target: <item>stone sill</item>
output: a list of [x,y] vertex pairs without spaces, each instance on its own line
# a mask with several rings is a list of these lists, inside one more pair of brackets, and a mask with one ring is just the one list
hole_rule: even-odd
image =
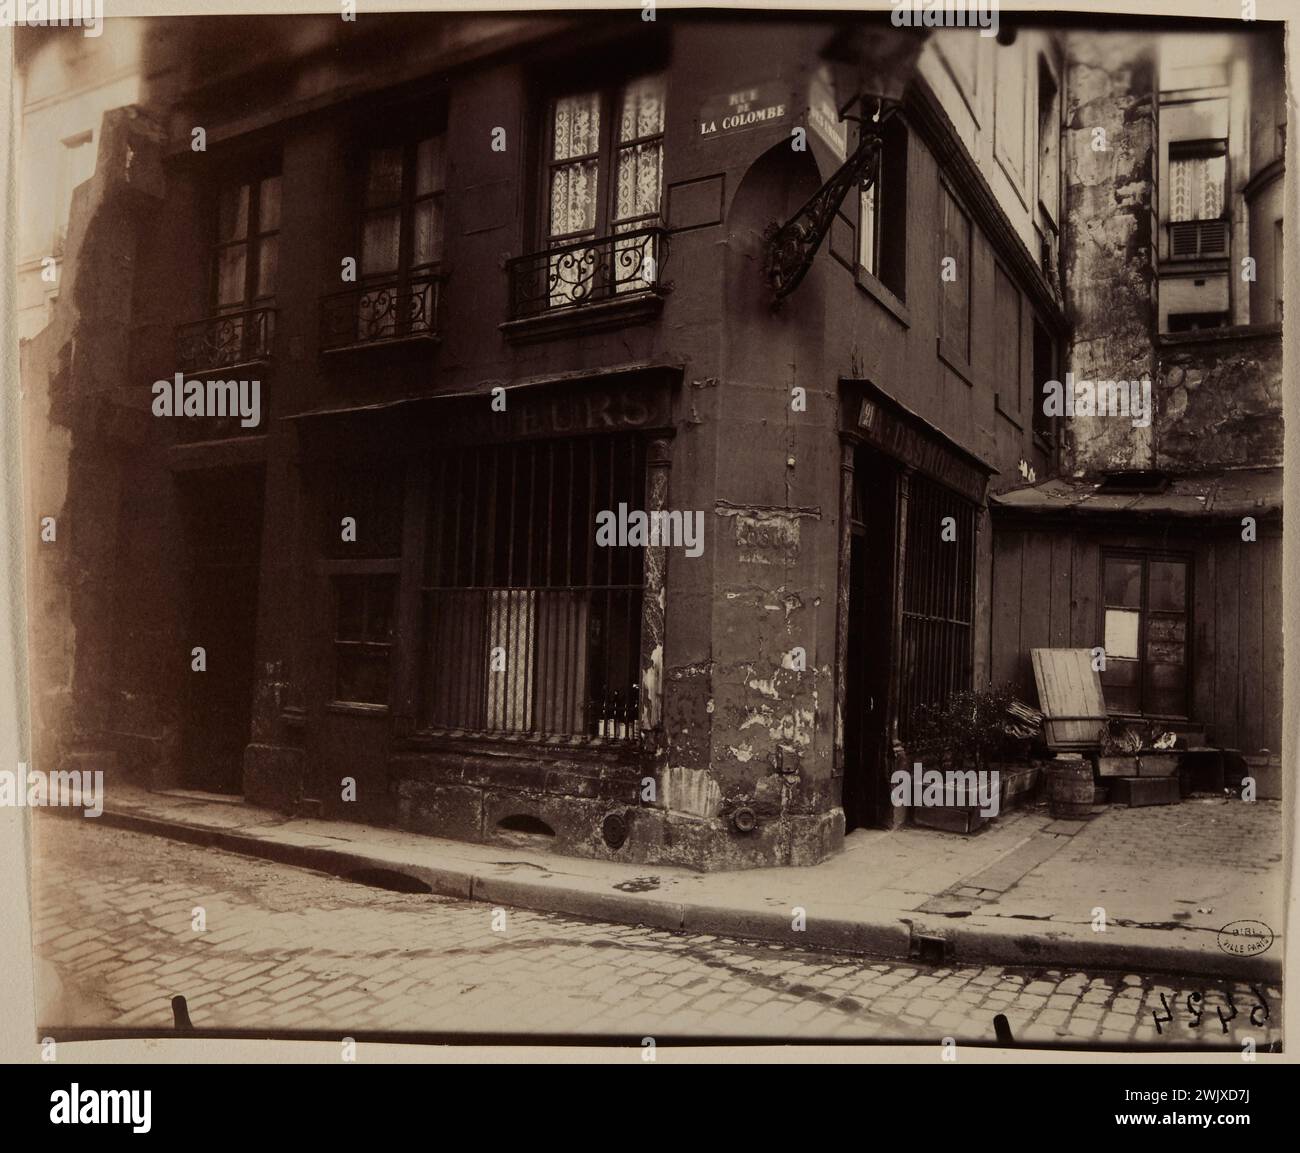
[[504,337],[511,342],[520,343],[648,321],[656,317],[662,311],[664,289],[643,292],[623,298],[570,307],[503,323],[498,326]]
[[402,336],[346,343],[321,347],[320,353],[323,358],[344,358],[353,355],[385,349],[411,349],[424,347],[431,348],[441,343],[441,336],[436,333],[422,333]]
[[1179,347],[1179,346],[1268,339],[1275,338],[1280,341],[1282,332],[1282,323],[1226,326],[1183,333],[1160,334],[1157,338],[1157,347]]
[[637,804],[642,778],[647,772],[645,765],[606,761],[566,761],[536,748],[535,755],[501,756],[463,746],[458,748],[412,750],[404,749],[388,759],[388,777],[394,787],[406,782],[437,787],[459,787],[493,791],[520,791],[535,794],[549,794],[574,799],[614,801],[625,804]]
[[216,376],[224,379],[229,378],[231,374],[254,370],[262,372],[270,371],[273,359],[268,355],[226,364],[219,364],[187,370],[181,370],[186,381],[203,377]]
[[575,766],[589,766],[598,770],[607,767],[641,767],[647,755],[637,742],[601,743],[598,739],[581,743],[512,737],[491,738],[469,733],[459,734],[423,731],[396,739],[393,752],[404,759],[444,755],[465,759],[477,759],[487,763],[565,764]]
[[902,299],[861,265],[857,265],[854,270],[854,277],[856,286],[869,296],[883,309],[905,327],[911,327],[912,322],[910,313]]

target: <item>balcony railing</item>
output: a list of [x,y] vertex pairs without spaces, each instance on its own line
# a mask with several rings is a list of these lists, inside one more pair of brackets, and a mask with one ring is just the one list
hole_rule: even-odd
[[401,281],[393,278],[380,282],[370,282],[324,298],[321,304],[321,350],[334,351],[413,339],[430,339],[436,336],[436,322],[440,275],[426,274]]
[[662,292],[663,263],[666,256],[666,230],[657,227],[636,229],[604,237],[566,243],[509,261],[510,293],[510,319],[515,320],[597,303]]
[[1224,219],[1211,219],[1168,222],[1170,259],[1187,260],[1226,257],[1228,253],[1228,221]]
[[222,314],[178,326],[175,334],[177,367],[186,374],[269,360],[274,321],[275,309],[267,306]]

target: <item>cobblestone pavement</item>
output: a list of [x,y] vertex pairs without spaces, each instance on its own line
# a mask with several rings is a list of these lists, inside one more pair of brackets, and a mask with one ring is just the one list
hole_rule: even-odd
[[[47,1028],[101,1026],[171,1027],[170,997],[184,994],[196,1028],[449,1033],[570,1034],[671,1037],[994,1041],[994,1015],[1003,1013],[1018,1041],[1149,1046],[1200,1044],[1239,1049],[1248,1036],[1261,1049],[1281,1038],[1280,988],[1217,980],[971,965],[935,968],[701,935],[681,934],[512,909],[501,911],[483,903],[383,890],[316,873],[67,818],[37,818],[34,906],[41,1025]],[[203,909],[207,927],[194,929],[195,906]]]

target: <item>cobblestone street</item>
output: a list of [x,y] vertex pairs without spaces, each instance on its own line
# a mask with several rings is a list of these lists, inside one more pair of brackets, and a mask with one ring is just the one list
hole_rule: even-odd
[[[596,1034],[625,1037],[783,1038],[993,1042],[995,1014],[1006,1014],[1016,1041],[1150,1046],[1199,1044],[1238,1049],[1249,1036],[1260,1050],[1282,1036],[1279,987],[1141,974],[988,967],[934,968],[700,935],[679,934],[512,909],[501,911],[483,903],[384,890],[294,868],[81,821],[45,818],[35,821],[34,920],[37,938],[39,1023],[49,1029],[99,1026],[169,1028],[171,996],[183,993],[197,1028],[437,1033]],[[196,906],[202,907],[206,928],[193,928]]]

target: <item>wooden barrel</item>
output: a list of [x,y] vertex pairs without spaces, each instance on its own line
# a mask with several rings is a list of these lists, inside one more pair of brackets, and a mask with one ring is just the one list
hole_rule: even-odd
[[1094,799],[1094,791],[1092,767],[1088,761],[1081,758],[1077,760],[1056,761],[1052,766],[1050,783],[1050,811],[1053,818],[1070,819],[1081,819],[1090,816]]

